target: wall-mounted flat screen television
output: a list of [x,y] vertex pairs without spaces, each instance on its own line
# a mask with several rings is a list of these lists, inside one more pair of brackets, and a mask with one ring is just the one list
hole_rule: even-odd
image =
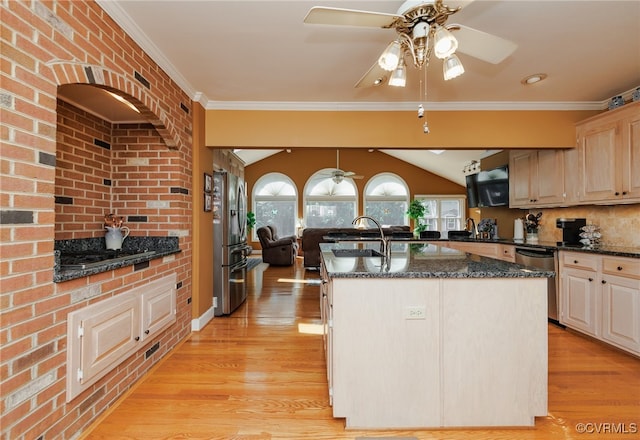
[[477,179],[476,183],[477,187],[478,206],[483,207],[508,206],[509,202],[509,191],[508,166],[504,165],[487,171],[482,171],[477,174]]
[[466,175],[466,183],[467,205],[468,208],[474,208],[478,207],[478,197],[477,178],[477,174]]

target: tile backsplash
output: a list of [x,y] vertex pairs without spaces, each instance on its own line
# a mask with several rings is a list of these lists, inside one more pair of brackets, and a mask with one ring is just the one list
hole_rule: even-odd
[[563,232],[555,226],[556,218],[586,218],[587,224],[594,224],[600,227],[600,231],[602,235],[601,243],[605,245],[640,248],[640,204],[633,204],[629,205],[595,206],[579,206],[564,208],[535,209],[530,211],[534,213],[543,212],[542,221],[539,233],[540,241],[561,241]]

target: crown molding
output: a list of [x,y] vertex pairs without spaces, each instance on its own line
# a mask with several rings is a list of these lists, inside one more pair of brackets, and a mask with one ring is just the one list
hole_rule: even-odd
[[164,70],[171,79],[190,97],[195,100],[196,90],[164,55],[153,42],[136,24],[117,2],[106,0],[96,0],[96,2],[127,34],[142,48],[145,53],[157,63],[160,68]]
[[[205,107],[208,110],[252,110],[275,111],[415,111],[420,102],[366,102],[362,103],[354,102],[258,102],[246,101],[238,102],[209,101]],[[533,111],[543,111],[602,110],[607,108],[608,101],[602,102],[431,102],[424,105],[425,109],[435,111]]]

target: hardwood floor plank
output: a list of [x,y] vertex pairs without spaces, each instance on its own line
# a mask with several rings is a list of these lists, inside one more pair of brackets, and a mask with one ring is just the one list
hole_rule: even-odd
[[[320,323],[318,272],[304,271],[299,258],[295,266],[259,268],[250,271],[250,297],[231,317],[217,317],[202,330],[192,335],[90,432],[83,437],[91,440],[108,439],[136,440],[167,439],[248,440],[285,439],[334,440],[364,438],[468,439],[515,440],[622,438],[627,439],[640,437],[640,360],[582,336],[553,325],[549,325],[549,416],[536,419],[535,428],[427,430],[345,431],[343,420],[333,418],[329,404],[322,336],[300,333],[298,324],[316,324]],[[636,433],[596,435],[580,434],[575,426],[579,423],[610,424],[631,429],[636,426]],[[286,281],[296,279],[310,283]]]

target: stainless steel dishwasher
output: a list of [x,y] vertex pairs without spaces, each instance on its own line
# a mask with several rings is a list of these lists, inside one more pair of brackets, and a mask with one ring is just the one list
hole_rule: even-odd
[[558,295],[558,265],[556,256],[557,252],[551,249],[524,247],[515,247],[515,262],[519,264],[545,270],[555,271],[556,276],[552,278],[548,278],[548,316],[554,323],[558,323],[559,312]]

